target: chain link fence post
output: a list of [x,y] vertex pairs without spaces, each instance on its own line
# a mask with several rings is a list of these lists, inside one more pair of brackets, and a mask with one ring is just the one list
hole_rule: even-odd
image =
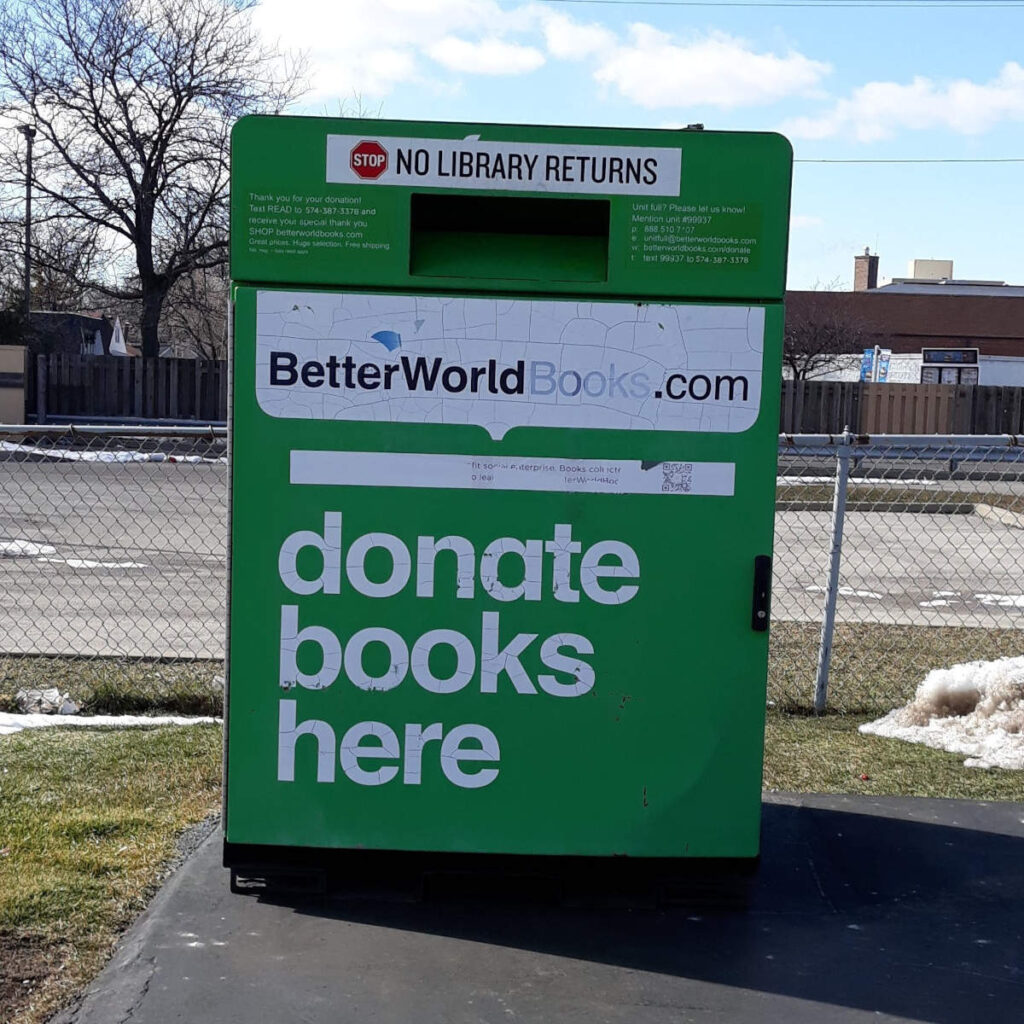
[[837,448],[836,474],[833,501],[830,557],[814,693],[814,710],[817,715],[825,711],[827,701],[828,681],[832,653],[836,607],[838,594],[848,482],[853,436],[846,427]]

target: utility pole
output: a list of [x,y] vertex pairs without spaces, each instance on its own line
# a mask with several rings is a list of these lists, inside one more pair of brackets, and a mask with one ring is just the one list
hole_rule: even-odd
[[26,172],[25,223],[24,280],[24,314],[27,320],[30,312],[31,296],[31,244],[32,150],[36,129],[28,125],[21,125],[18,130],[25,136],[27,144]]

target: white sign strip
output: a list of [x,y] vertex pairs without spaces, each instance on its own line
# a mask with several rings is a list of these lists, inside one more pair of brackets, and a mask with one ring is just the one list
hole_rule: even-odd
[[290,457],[290,483],[298,485],[332,485],[574,493],[700,495],[733,496],[736,464],[720,462],[642,462],[638,460],[617,460],[475,455],[293,450]]
[[484,141],[476,136],[458,140],[342,135],[327,135],[326,182],[353,185],[397,185],[463,189],[676,197],[680,194],[681,148],[670,148]]

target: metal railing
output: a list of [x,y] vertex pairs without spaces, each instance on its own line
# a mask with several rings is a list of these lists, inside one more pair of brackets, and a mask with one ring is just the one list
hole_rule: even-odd
[[[1024,450],[1013,436],[869,436],[848,434],[780,436],[768,699],[779,708],[876,714],[906,701],[928,669],[954,663],[1024,653]],[[224,635],[227,484],[226,437],[223,427],[26,427],[0,427],[0,705],[19,689],[53,685],[95,708],[167,707],[215,710],[219,707]]]

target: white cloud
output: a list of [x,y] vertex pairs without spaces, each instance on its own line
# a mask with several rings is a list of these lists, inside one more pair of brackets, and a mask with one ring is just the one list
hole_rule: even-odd
[[756,51],[745,41],[718,31],[689,41],[679,41],[650,25],[638,23],[631,26],[627,44],[617,46],[602,59],[595,74],[598,82],[614,86],[628,99],[646,108],[710,105],[725,108],[772,103],[788,96],[810,92],[831,69],[828,64],[810,59],[793,50],[783,55]]
[[311,53],[314,95],[325,94],[382,96],[391,92],[395,85],[414,78],[416,71],[415,54],[400,48],[368,47],[343,68],[336,60],[313,49]]
[[823,226],[824,222],[821,217],[811,215],[793,214],[790,220],[790,226],[791,230],[811,229]]
[[384,97],[402,83],[428,81],[430,66],[422,67],[422,55],[449,36],[497,38],[516,28],[517,14],[505,12],[495,0],[347,0],[325,4],[322,0],[264,0],[254,11],[254,24],[269,41],[279,40],[282,48],[307,52],[311,66],[312,90],[307,100],[353,96]]
[[410,82],[437,93],[457,87],[457,75],[529,75],[549,61],[587,61],[599,86],[617,90],[624,98],[648,109],[710,105],[724,108],[764,104],[813,90],[830,68],[792,49],[759,50],[747,41],[719,32],[682,39],[645,24],[634,24],[621,36],[600,22],[580,21],[537,0],[506,6],[496,0],[342,0],[263,0],[252,15],[260,32],[283,49],[304,51],[309,58],[312,89],[306,103],[359,96],[370,105]]
[[1024,120],[1024,67],[1015,62],[1007,62],[996,77],[984,85],[964,79],[941,84],[924,77],[916,77],[908,84],[889,82],[870,82],[854,90],[849,97],[837,101],[831,110],[821,116],[794,118],[784,124],[781,129],[793,138],[820,139],[841,135],[851,136],[864,143],[891,137],[900,130],[919,130],[943,128],[965,135],[983,134],[1001,121]]
[[540,21],[548,51],[553,58],[568,60],[580,60],[587,57],[613,48],[617,41],[616,35],[602,25],[594,23],[583,24],[564,14],[534,8]]
[[428,48],[427,53],[435,61],[452,71],[474,74],[501,75],[528,73],[535,70],[545,63],[544,55],[533,47],[504,42],[494,38],[486,38],[477,42],[472,42],[453,36],[447,36]]

